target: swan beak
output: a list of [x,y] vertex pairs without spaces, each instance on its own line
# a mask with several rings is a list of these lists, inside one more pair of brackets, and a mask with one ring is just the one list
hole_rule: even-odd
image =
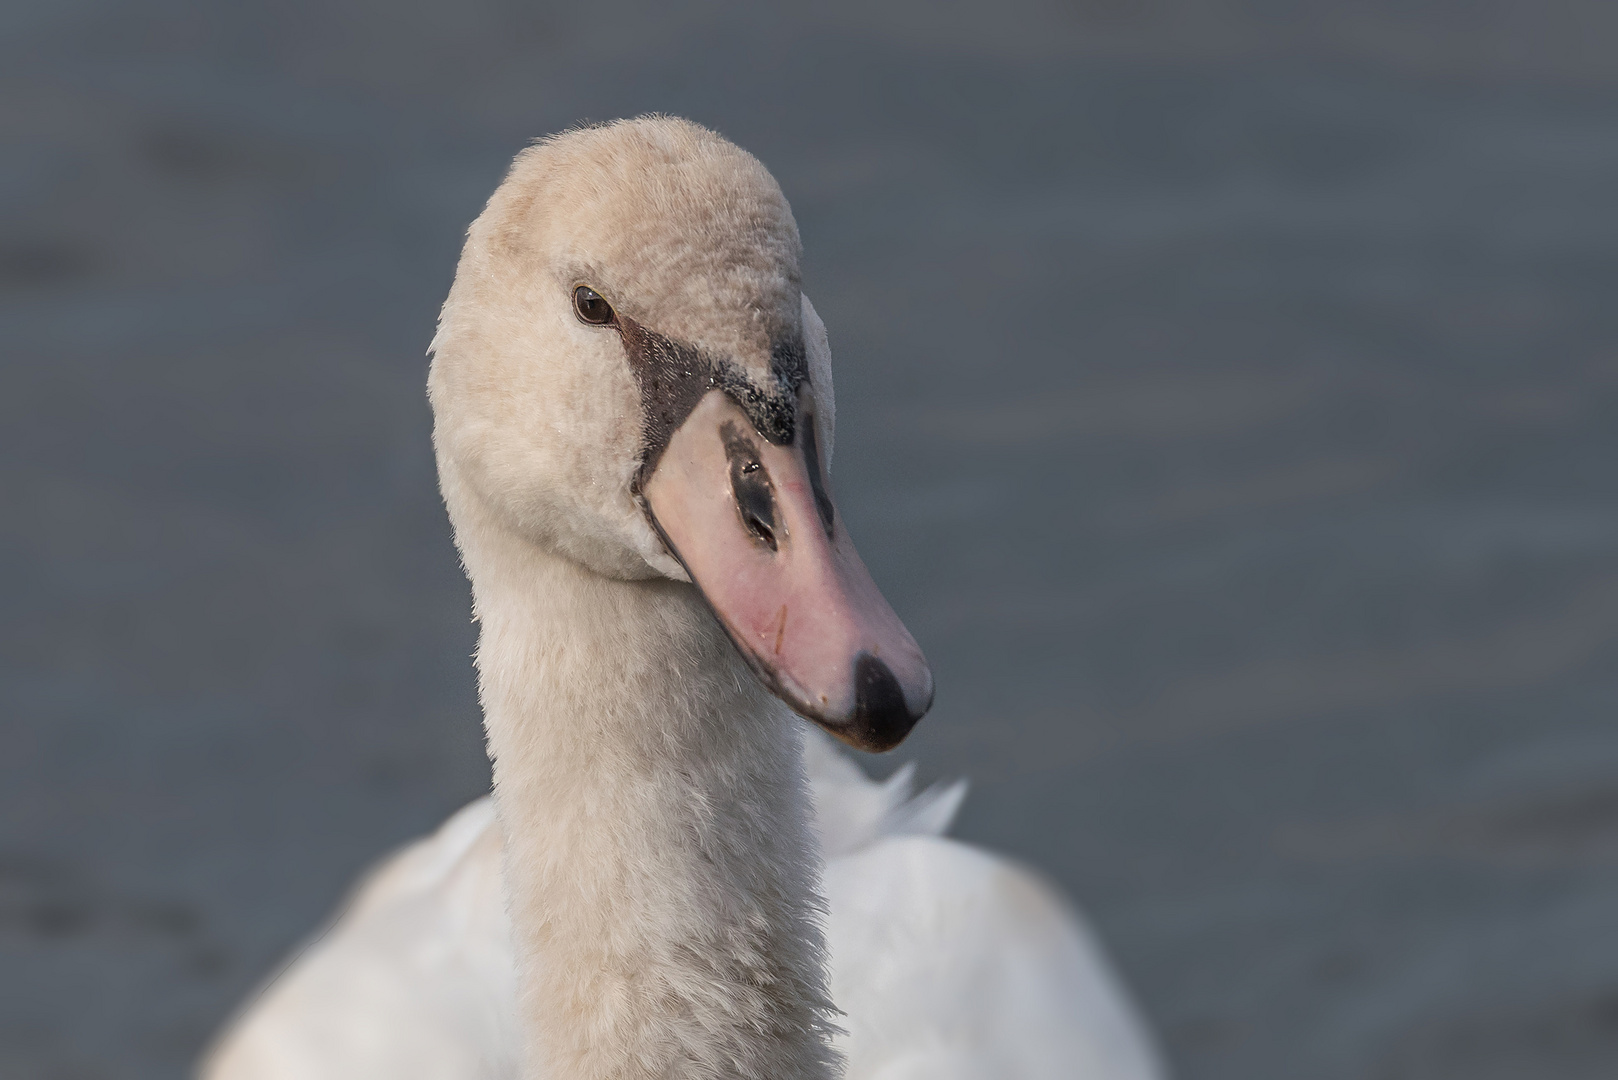
[[815,442],[813,417],[800,407],[793,445],[777,446],[762,438],[741,408],[719,389],[708,392],[674,433],[642,489],[650,515],[672,553],[682,563],[751,667],[769,688],[796,711],[854,748],[882,752],[899,744],[932,703],[934,681],[918,645],[872,581],[830,499]]

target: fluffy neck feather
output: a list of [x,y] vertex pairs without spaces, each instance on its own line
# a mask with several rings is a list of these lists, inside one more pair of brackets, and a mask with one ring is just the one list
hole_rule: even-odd
[[622,581],[601,577],[510,532],[446,475],[445,484],[481,627],[477,664],[497,801],[506,839],[506,883],[520,976],[526,1078],[564,1080],[765,1080],[826,1080],[837,1072],[827,1042],[828,1002],[798,721],[758,687],[691,586],[669,581]]

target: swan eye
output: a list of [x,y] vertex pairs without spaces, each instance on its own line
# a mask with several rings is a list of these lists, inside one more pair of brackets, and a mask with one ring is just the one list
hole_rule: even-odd
[[589,286],[579,285],[573,290],[573,301],[576,313],[581,322],[593,325],[604,325],[612,322],[615,316],[612,308],[604,298]]

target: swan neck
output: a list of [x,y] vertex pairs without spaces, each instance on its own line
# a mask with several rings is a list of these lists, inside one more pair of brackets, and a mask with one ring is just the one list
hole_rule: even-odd
[[665,580],[609,580],[450,500],[480,626],[477,662],[498,812],[506,839],[505,877],[518,969],[525,1080],[831,1079],[837,1072],[832,1054],[817,880],[797,720],[758,686],[691,585]]

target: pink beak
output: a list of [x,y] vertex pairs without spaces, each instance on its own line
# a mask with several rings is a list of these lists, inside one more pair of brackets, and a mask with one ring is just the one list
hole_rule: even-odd
[[875,752],[893,748],[904,738],[932,703],[932,675],[917,644],[875,585],[825,491],[826,478],[815,446],[813,417],[806,408],[799,409],[793,445],[777,446],[760,437],[745,413],[722,390],[709,390],[675,432],[642,489],[653,519],[739,649],[762,680],[793,709],[852,746]]

